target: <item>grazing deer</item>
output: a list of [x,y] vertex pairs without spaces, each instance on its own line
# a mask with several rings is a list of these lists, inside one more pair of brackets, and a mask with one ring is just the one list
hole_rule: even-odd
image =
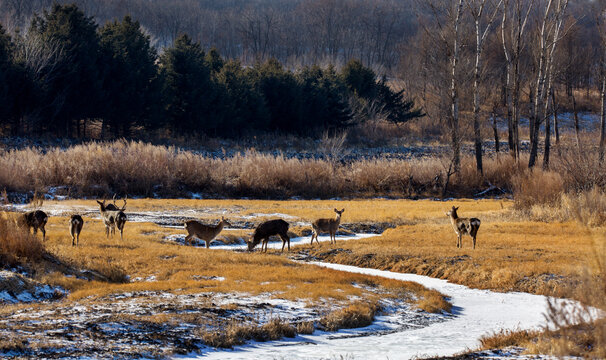
[[72,239],[72,246],[76,246],[79,242],[79,236],[83,226],[84,222],[81,216],[76,214],[77,215],[72,215],[69,224],[69,229]]
[[123,200],[124,202],[123,207],[119,208],[112,204],[105,205],[106,200],[104,198],[103,202],[97,200],[98,205],[99,203],[101,216],[104,222],[106,231],[106,238],[109,238],[110,231],[113,237],[115,233],[115,227],[119,227],[118,228],[120,232],[121,240],[123,240],[123,229],[127,219],[126,215],[124,212],[127,202],[127,196]]
[[248,251],[252,251],[255,246],[259,244],[259,242],[263,241],[261,251],[263,251],[263,247],[265,247],[265,252],[267,252],[267,248],[270,236],[275,235],[279,235],[283,242],[282,251],[283,252],[286,243],[288,243],[288,251],[290,251],[290,239],[288,233],[289,224],[285,221],[281,219],[277,219],[275,220],[271,220],[261,223],[256,229],[254,233],[251,241],[248,241]]
[[223,216],[220,222],[216,225],[206,225],[194,220],[186,221],[184,225],[186,230],[187,230],[188,234],[185,238],[185,241],[191,243],[191,238],[196,237],[206,242],[206,248],[209,248],[210,244],[215,237],[222,231],[225,226],[232,226]]
[[315,237],[317,243],[319,243],[318,236],[320,232],[328,232],[330,236],[330,241],[332,245],[333,241],[333,238],[336,245],[336,233],[339,227],[342,213],[346,210],[344,209],[340,210],[340,211],[335,208],[334,211],[336,213],[336,217],[333,219],[319,219],[313,222],[312,225],[313,230],[312,231],[311,243],[313,246],[313,241]]
[[481,223],[480,219],[474,218],[459,218],[457,214],[458,207],[453,206],[451,210],[446,213],[446,214],[450,219],[454,230],[458,237],[457,242],[457,248],[462,248],[462,235],[468,235],[472,237],[473,243],[473,249],[475,249],[476,243],[476,239],[477,233]]
[[23,214],[21,221],[28,229],[28,233],[30,228],[33,228],[33,234],[36,235],[39,228],[43,235],[43,240],[44,242],[46,233],[45,226],[48,220],[48,215],[44,211],[40,210],[31,211]]

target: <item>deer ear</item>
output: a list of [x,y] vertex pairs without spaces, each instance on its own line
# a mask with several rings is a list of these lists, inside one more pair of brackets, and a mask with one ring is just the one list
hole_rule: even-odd
[[341,211],[342,212],[346,211],[345,210],[344,207]]
[[453,206],[453,208],[456,210],[460,209],[459,208],[459,207],[454,208]]
[[335,212],[339,212],[338,211],[335,207],[334,210]]

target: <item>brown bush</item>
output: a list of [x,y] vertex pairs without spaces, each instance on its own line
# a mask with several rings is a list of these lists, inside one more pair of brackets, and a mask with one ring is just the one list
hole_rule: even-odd
[[2,213],[0,216],[0,259],[8,265],[15,265],[21,262],[35,262],[41,260],[45,252],[43,244],[25,228],[18,225],[14,214]]
[[522,210],[529,209],[534,205],[538,204],[545,205],[554,205],[559,201],[560,197],[564,190],[564,182],[560,174],[552,171],[545,171],[535,168],[515,174],[512,178],[512,184],[516,209]]
[[201,335],[202,339],[207,345],[218,348],[230,348],[236,345],[242,344],[247,340],[264,341],[277,340],[286,337],[292,337],[296,336],[296,329],[291,325],[278,318],[274,318],[267,323],[261,326],[254,324],[243,324],[233,321],[223,330],[215,330],[203,331]]
[[321,319],[320,322],[328,331],[335,331],[346,328],[355,328],[369,326],[373,322],[375,314],[378,310],[377,304],[363,303],[356,303],[344,308],[333,311]]

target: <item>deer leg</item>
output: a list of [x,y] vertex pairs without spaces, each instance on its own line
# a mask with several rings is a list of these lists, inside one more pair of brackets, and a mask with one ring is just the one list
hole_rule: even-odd
[[35,225],[33,228],[33,232],[34,236],[37,235],[37,231],[38,229]]
[[283,243],[282,252],[283,252],[285,244],[288,243],[288,250],[290,253],[290,239],[288,235],[286,234],[280,234],[280,236],[282,239]]
[[120,228],[120,233],[121,241],[123,241],[123,228]]
[[71,233],[72,241],[72,246],[75,246],[75,237],[73,233]]
[[106,234],[106,239],[110,238],[109,237],[109,227],[106,223],[105,229],[106,231],[105,230]]
[[461,248],[462,248],[462,234],[461,232],[458,236],[458,247]]
[[40,227],[42,228],[40,229],[43,235],[43,241],[45,241],[46,232],[44,227]]
[[476,243],[476,236],[474,236],[472,237],[473,243],[473,249],[475,249]]

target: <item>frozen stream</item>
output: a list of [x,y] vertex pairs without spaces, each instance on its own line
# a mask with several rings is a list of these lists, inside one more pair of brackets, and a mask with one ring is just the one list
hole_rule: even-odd
[[340,337],[330,333],[316,332],[312,335],[298,335],[296,338],[264,343],[252,343],[229,350],[212,351],[190,359],[340,359],[408,359],[422,357],[452,355],[470,349],[478,348],[480,336],[503,329],[535,329],[547,325],[545,314],[547,307],[547,297],[523,293],[501,293],[484,290],[471,289],[465,286],[453,284],[447,281],[419,275],[407,274],[312,261],[312,264],[337,270],[419,283],[449,296],[452,304],[454,316],[448,320],[420,328],[404,329],[398,332],[357,337]]

